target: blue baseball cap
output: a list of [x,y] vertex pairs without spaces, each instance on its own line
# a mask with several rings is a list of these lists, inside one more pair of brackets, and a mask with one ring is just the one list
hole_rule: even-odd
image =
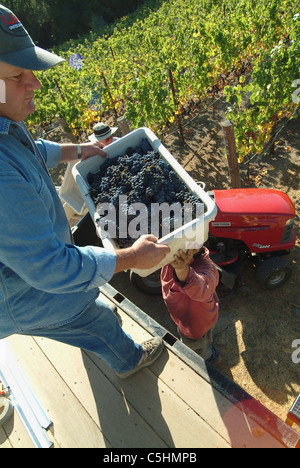
[[46,70],[64,61],[64,59],[35,45],[27,31],[14,13],[4,6],[0,4],[0,61],[23,69],[34,70]]

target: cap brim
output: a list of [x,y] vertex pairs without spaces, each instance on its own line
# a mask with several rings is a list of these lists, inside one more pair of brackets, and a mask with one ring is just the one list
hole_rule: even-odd
[[33,46],[13,53],[4,54],[0,55],[0,61],[23,69],[39,71],[46,70],[53,67],[62,62],[66,60],[53,53],[47,51],[37,46]]

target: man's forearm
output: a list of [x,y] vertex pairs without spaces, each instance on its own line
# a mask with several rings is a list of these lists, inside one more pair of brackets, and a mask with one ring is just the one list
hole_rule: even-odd
[[62,144],[60,145],[61,149],[61,162],[64,163],[70,162],[78,159],[77,146],[76,144]]
[[116,252],[116,264],[115,273],[118,273],[122,271],[130,270],[131,268],[135,268],[136,255],[135,251],[131,248],[126,249],[118,250]]
[[[95,155],[99,155],[104,158],[108,157],[107,156],[104,150],[100,146],[100,142],[94,143],[86,143],[77,145],[75,144],[60,144],[61,150],[61,163],[65,163],[75,161],[79,159],[84,160],[90,157]],[[78,151],[78,147],[80,147],[80,151]]]

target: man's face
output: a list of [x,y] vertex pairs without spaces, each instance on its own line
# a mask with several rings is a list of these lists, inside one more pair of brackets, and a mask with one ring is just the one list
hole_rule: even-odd
[[0,102],[0,115],[8,118],[16,122],[19,122],[25,119],[32,113],[35,111],[35,105],[33,101],[34,95],[34,91],[40,89],[41,85],[40,81],[37,79],[32,71],[23,69],[0,62],[0,79],[5,83],[5,102]]

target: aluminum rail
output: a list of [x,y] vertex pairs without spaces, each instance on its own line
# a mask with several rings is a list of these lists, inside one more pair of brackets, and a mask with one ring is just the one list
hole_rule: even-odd
[[45,431],[47,429],[52,425],[52,423],[25,379],[18,366],[16,361],[6,343],[0,341],[0,379],[4,387],[10,389],[10,400],[17,412],[33,443],[36,448],[50,448],[53,444],[49,439]]

